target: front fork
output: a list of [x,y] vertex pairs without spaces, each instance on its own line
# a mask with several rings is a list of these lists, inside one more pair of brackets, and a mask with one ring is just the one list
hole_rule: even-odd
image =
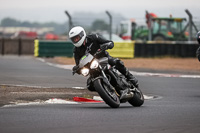
[[101,71],[102,77],[103,75],[102,79],[105,85],[108,87],[109,91],[114,92],[115,92],[115,91],[114,87],[110,84],[109,80],[106,75],[101,66],[99,64],[99,67]]
[[93,88],[94,90],[93,86],[93,82],[96,80],[101,79],[103,81],[104,85],[106,85],[109,92],[114,93],[116,93],[119,97],[119,95],[116,91],[114,87],[110,84],[109,80],[106,75],[101,66],[99,64],[99,70],[101,74],[98,75],[100,76],[94,77],[91,76],[88,80],[87,85],[88,89],[93,91],[95,91],[90,88]]

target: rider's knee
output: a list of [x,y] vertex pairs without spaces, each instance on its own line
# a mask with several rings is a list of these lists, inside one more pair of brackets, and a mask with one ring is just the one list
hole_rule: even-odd
[[124,63],[120,60],[118,60],[120,59],[116,60],[116,66],[120,67],[124,67]]

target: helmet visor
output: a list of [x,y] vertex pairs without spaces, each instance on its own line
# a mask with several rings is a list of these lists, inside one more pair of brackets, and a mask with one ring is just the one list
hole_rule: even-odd
[[74,43],[76,43],[80,41],[84,35],[84,32],[82,30],[79,34],[71,38],[71,41]]

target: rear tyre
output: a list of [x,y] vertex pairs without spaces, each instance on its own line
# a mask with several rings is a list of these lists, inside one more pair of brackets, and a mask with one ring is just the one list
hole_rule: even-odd
[[142,91],[138,88],[136,89],[139,91],[134,92],[134,94],[133,98],[128,101],[131,105],[135,107],[139,107],[143,105],[144,101],[144,97]]
[[[109,92],[109,90],[108,90],[106,85],[104,85],[103,81],[100,79],[98,79],[94,81],[94,86],[96,90],[100,96],[105,102],[107,104],[111,107],[114,108],[118,108],[120,106],[120,102],[119,98],[115,92]],[[115,97],[110,96],[112,95]]]

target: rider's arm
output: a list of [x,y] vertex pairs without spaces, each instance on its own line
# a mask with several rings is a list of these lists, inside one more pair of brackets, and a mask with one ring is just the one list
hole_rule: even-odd
[[115,46],[114,45],[113,41],[108,40],[104,38],[100,35],[97,35],[96,33],[96,38],[98,42],[99,45],[100,43],[100,47],[103,48],[107,49],[111,49]]
[[80,58],[78,53],[77,52],[75,48],[73,52],[75,62],[76,64],[76,66],[78,66]]
[[114,46],[114,44],[111,40],[110,42],[104,43],[100,45],[100,47],[106,50],[107,49],[112,49]]

